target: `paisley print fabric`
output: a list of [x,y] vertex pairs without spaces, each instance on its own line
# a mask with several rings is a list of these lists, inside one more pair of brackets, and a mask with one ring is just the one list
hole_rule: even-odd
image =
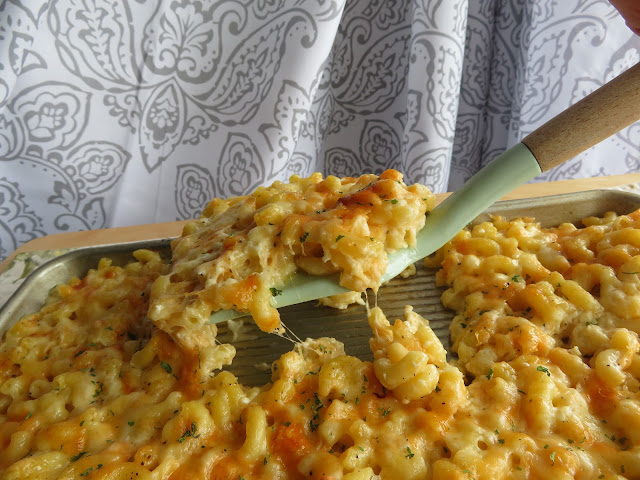
[[[437,192],[455,189],[480,168],[547,119],[640,60],[640,43],[607,0],[584,1],[356,0],[0,0],[0,259],[34,237],[61,232],[176,220],[197,216],[209,198],[245,194],[260,185],[315,171],[343,176],[395,168],[405,173],[407,181],[424,183]],[[640,165],[640,126],[636,124],[537,180],[548,180],[639,171]]]

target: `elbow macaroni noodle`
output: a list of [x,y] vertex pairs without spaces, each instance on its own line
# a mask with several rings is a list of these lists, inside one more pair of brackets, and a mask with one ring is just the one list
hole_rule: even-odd
[[[0,349],[0,477],[4,479],[311,479],[358,480],[385,479],[640,478],[640,295],[640,212],[585,219],[583,228],[567,224],[546,230],[532,219],[496,219],[465,229],[425,263],[438,268],[437,282],[447,288],[441,301],[456,313],[450,329],[454,359],[450,358],[427,321],[407,305],[403,318],[390,322],[378,307],[368,310],[373,361],[363,361],[345,353],[341,343],[331,338],[306,339],[272,364],[272,382],[259,387],[243,386],[232,373],[219,370],[234,359],[234,346],[217,343],[215,327],[203,321],[212,309],[228,307],[226,301],[268,311],[259,289],[275,287],[282,278],[265,267],[271,260],[284,269],[305,268],[317,273],[338,269],[356,290],[371,283],[381,265],[369,266],[358,255],[357,245],[372,235],[376,253],[409,244],[419,223],[412,208],[387,234],[374,219],[390,220],[375,209],[363,212],[355,202],[344,212],[358,211],[351,219],[305,212],[336,199],[323,189],[347,192],[358,201],[377,181],[326,179],[315,176],[260,190],[252,197],[211,202],[201,219],[186,227],[184,237],[173,245],[176,259],[170,266],[155,253],[141,249],[131,264],[118,268],[105,259],[86,276],[56,288],[42,310],[23,318],[5,334]],[[334,253],[329,243],[341,231],[357,246]],[[225,261],[207,260],[201,267],[197,259],[212,247]],[[394,195],[410,195],[390,172]],[[257,297],[246,295],[247,278],[254,278]],[[280,229],[273,220],[295,217]],[[220,234],[203,233],[211,222]],[[360,297],[335,300],[336,307]],[[281,243],[268,247],[280,231]],[[299,241],[307,231],[309,244]]]

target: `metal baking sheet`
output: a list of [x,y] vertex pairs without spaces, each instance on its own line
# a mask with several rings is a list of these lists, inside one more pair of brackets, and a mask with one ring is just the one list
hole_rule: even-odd
[[[60,256],[34,270],[0,310],[0,334],[4,332],[24,315],[38,310],[43,304],[50,289],[75,277],[83,277],[90,268],[95,268],[100,258],[109,257],[115,264],[122,265],[133,260],[132,252],[141,248],[155,250],[170,258],[170,238],[151,241],[127,243],[80,249]],[[581,219],[590,216],[601,216],[610,210],[623,215],[640,208],[640,195],[614,190],[600,190],[499,202],[477,218],[475,222],[488,220],[492,214],[513,218],[523,216],[536,218],[545,228],[568,222],[579,224]],[[355,305],[341,311],[317,305],[314,301],[281,309],[282,321],[301,339],[329,336],[344,342],[346,352],[365,360],[373,358],[368,343],[371,334],[364,306]],[[428,319],[432,328],[448,350],[449,344],[449,324],[454,314],[442,306],[439,298],[445,289],[435,286],[435,269],[425,269],[418,261],[417,275],[408,279],[396,279],[381,288],[376,299],[370,294],[369,300],[372,304],[377,301],[391,322],[402,317],[405,305],[412,305],[414,310]],[[236,346],[237,355],[230,369],[244,384],[257,385],[270,381],[270,364],[293,346],[291,340],[261,332],[249,317],[245,317],[237,339],[225,324],[219,326],[219,341]]]

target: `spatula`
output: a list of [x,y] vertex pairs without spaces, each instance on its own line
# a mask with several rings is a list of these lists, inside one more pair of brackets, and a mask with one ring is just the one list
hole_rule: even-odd
[[[640,64],[637,64],[558,115],[525,137],[521,142],[497,157],[427,215],[425,226],[418,232],[416,246],[399,250],[388,256],[389,263],[380,283],[392,279],[413,263],[430,255],[452,238],[472,220],[504,195],[538,175],[572,158],[629,125],[640,118]],[[298,272],[290,277],[280,289],[282,293],[272,298],[272,305],[279,308],[349,291],[338,284],[338,275],[320,277]],[[211,323],[217,323],[247,315],[233,310],[224,310],[211,315]]]

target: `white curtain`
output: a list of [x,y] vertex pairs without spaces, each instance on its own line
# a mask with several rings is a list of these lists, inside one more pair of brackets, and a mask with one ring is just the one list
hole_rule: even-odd
[[[47,0],[3,0],[0,4],[0,259],[36,236],[68,231],[150,223],[195,217],[210,198],[247,193],[259,185],[317,171],[343,176],[394,168],[404,172],[408,182],[422,182],[437,192],[455,189],[482,166],[546,120],[640,60],[640,41],[606,0],[392,0]],[[636,124],[537,180],[549,180],[640,171],[640,125]]]

